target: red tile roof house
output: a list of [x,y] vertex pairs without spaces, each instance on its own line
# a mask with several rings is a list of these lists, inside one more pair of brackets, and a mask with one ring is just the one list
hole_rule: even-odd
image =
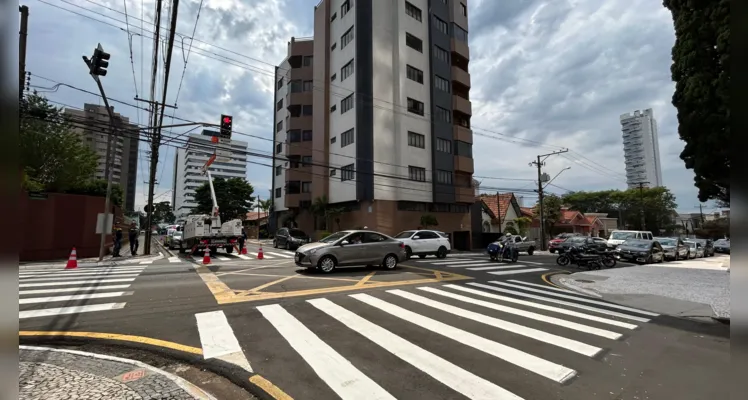
[[[596,216],[586,216],[578,211],[570,210],[567,208],[561,208],[561,219],[555,223],[551,232],[546,232],[546,240],[553,236],[562,233],[577,233],[588,236],[600,236],[605,230],[605,226],[601,220]],[[521,212],[523,216],[527,216],[533,218],[533,220],[530,231],[529,238],[533,239],[537,241],[540,237],[540,225],[539,218],[535,217],[532,208],[521,207]]]
[[490,195],[484,194],[479,197],[483,204],[482,223],[482,232],[504,232],[507,226],[507,222],[511,222],[522,215],[519,204],[513,193],[505,193],[501,194],[497,193],[496,195]]

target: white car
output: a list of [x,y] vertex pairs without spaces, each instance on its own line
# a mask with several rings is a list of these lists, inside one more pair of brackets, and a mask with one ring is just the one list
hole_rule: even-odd
[[451,251],[451,245],[447,236],[444,232],[429,230],[409,230],[398,233],[394,238],[404,243],[406,247],[406,254],[408,258],[416,255],[423,259],[428,255],[434,255],[438,258],[445,258]]

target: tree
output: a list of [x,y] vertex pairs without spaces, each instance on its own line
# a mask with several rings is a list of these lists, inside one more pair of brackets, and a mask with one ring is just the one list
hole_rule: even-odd
[[694,230],[695,235],[702,238],[717,239],[728,237],[730,237],[730,222],[729,218],[721,218],[709,221],[705,221],[702,227]]
[[[617,190],[611,190],[592,192],[576,192],[567,194],[562,197],[563,204],[567,205],[570,209],[585,213],[589,212],[604,213],[608,215],[617,217],[624,227],[634,227],[651,231],[658,234],[660,230],[670,231],[672,227],[676,207],[675,198],[667,188],[661,187],[645,188],[641,191],[637,188],[623,191]],[[645,227],[641,227],[641,215],[642,207],[644,208],[645,220]]]
[[[232,178],[226,179],[218,177],[213,179],[213,184],[219,209],[219,215],[223,223],[233,219],[245,219],[248,212],[252,209],[255,199],[252,195],[254,191],[253,186],[245,180],[241,178]],[[196,214],[211,214],[213,204],[208,181],[196,189],[194,198],[197,205],[192,212]]]
[[[554,194],[548,194],[543,196],[543,213],[545,225],[545,234],[550,236],[553,232],[553,228],[556,223],[561,220],[562,198]],[[539,216],[540,216],[540,203],[536,203],[533,209],[533,214]],[[545,237],[540,239],[544,241]]]
[[166,223],[170,224],[174,223],[176,218],[172,211],[172,207],[169,201],[163,201],[155,204],[154,211],[152,215],[152,221],[155,223]]
[[528,217],[521,217],[515,218],[513,222],[516,227],[519,233],[519,235],[526,236],[530,227],[532,223],[532,219]]
[[506,224],[506,226],[503,233],[505,234],[508,233],[514,235],[518,235],[519,233],[516,227],[515,226],[513,221],[507,221]]
[[703,202],[713,198],[729,205],[730,199],[730,105],[730,0],[699,1],[685,0],[664,0],[663,4],[673,15],[676,39],[672,52],[671,76],[676,85],[672,101],[678,112],[679,136],[686,144],[680,155],[687,169],[693,169],[695,174],[695,185],[699,190],[698,199]]
[[425,214],[421,216],[420,220],[420,224],[422,227],[426,229],[431,227],[435,227],[439,225],[438,221],[434,215],[430,214]]
[[[108,183],[107,180],[99,179],[93,179],[66,190],[66,193],[84,195],[104,197],[106,196],[107,187]],[[123,203],[123,190],[121,186],[112,182],[110,201],[112,204],[121,207]]]
[[83,143],[80,135],[72,131],[70,121],[60,108],[52,107],[44,97],[34,94],[25,97],[20,106],[20,161],[24,177],[23,186],[28,190],[41,190],[51,192],[64,192],[70,189],[86,186],[93,177],[96,170],[98,156],[95,152]]
[[339,231],[340,229],[340,220],[339,216],[346,210],[344,208],[331,205],[326,195],[323,195],[316,198],[315,199],[310,207],[310,211],[314,218],[314,225],[316,229],[318,226],[318,222],[322,220],[323,226],[319,228],[326,231],[330,225],[330,221],[334,221],[336,224]]
[[273,201],[272,203],[272,199],[267,199],[263,200],[257,200],[256,205],[257,208],[264,212],[268,212],[272,207]]

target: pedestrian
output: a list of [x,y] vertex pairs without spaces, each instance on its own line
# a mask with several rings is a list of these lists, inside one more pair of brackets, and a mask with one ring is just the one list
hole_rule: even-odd
[[242,254],[242,251],[244,247],[246,238],[246,234],[243,229],[242,231],[242,235],[240,235],[238,239],[239,247],[239,254]]
[[115,232],[114,245],[113,253],[113,257],[121,257],[120,252],[122,240],[123,235],[121,227],[117,227]]
[[136,256],[139,245],[139,231],[137,228],[136,224],[133,222],[131,225],[129,232],[129,236],[130,248],[132,256]]

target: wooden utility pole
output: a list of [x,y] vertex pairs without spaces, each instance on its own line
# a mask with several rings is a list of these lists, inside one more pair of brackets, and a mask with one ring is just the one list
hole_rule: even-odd
[[540,226],[540,250],[546,250],[544,210],[543,203],[543,191],[542,172],[542,168],[545,164],[546,159],[551,156],[568,152],[568,149],[558,151],[537,156],[537,160],[530,163],[530,166],[536,166],[538,174],[538,184],[539,210],[540,214],[539,218]]
[[23,5],[18,7],[21,14],[21,19],[19,35],[19,99],[23,99],[26,71],[25,72],[26,49],[27,44],[28,22],[29,10],[27,6]]
[[639,186],[640,196],[640,216],[641,220],[640,223],[641,225],[640,230],[645,230],[646,228],[645,214],[644,199],[643,190],[645,186],[643,186],[649,184],[649,182],[640,182],[636,184]]

